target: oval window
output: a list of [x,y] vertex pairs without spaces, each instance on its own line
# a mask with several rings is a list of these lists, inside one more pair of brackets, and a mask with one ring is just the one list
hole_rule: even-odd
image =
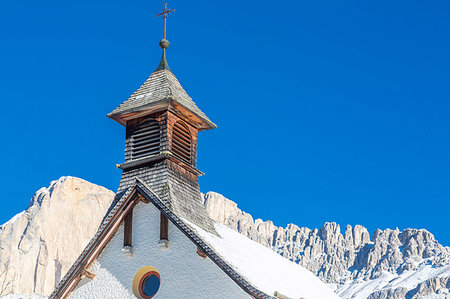
[[145,299],[149,299],[154,297],[158,291],[160,287],[161,280],[160,275],[156,268],[149,266],[145,266],[137,271],[133,280],[133,292],[137,298]]

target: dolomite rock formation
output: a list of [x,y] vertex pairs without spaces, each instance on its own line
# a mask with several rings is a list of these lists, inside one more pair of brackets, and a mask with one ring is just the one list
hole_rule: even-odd
[[0,227],[0,297],[9,294],[29,294],[33,293],[49,295],[59,281],[64,275],[95,233],[105,212],[113,199],[114,193],[104,188],[74,177],[63,177],[58,180],[51,182],[48,188],[41,188],[32,198],[28,209],[15,217]]
[[[450,298],[450,249],[439,244],[428,231],[413,229],[397,230],[376,230],[371,237],[367,229],[359,225],[346,227],[342,235],[340,225],[333,223],[326,223],[321,229],[311,229],[290,224],[285,228],[276,226],[270,221],[254,220],[251,215],[240,210],[234,202],[217,193],[209,192],[204,195],[204,203],[211,218],[232,228],[307,268],[316,274],[324,281],[335,287],[335,291],[343,298],[369,298],[373,299],[404,298]],[[22,294],[39,294],[48,296],[76,259],[95,233],[114,196],[113,192],[80,179],[69,177],[64,177],[51,183],[49,187],[40,189],[32,198],[29,208],[0,227],[0,297],[9,294],[7,298],[26,298]]]
[[[371,238],[367,229],[359,225],[353,226],[347,225],[343,235],[338,224],[334,223],[327,223],[320,229],[310,229],[289,224],[286,228],[275,226],[272,221],[253,220],[251,215],[240,210],[235,203],[219,194],[214,192],[209,192],[204,195],[204,203],[211,218],[232,228],[251,239],[271,248],[283,256],[305,267],[317,275],[324,281],[335,285],[337,293],[346,298],[367,298],[359,288],[363,286],[365,282],[377,282],[374,288],[387,288],[370,294],[371,298],[418,298],[427,294],[445,294],[449,290],[450,262],[450,248],[439,244],[431,233],[423,229],[406,229],[402,231],[396,229],[376,230]],[[399,278],[406,276],[413,272],[419,273],[429,271],[436,269],[431,275],[437,275],[429,279],[426,273],[413,279],[422,280],[415,288],[389,288],[389,283],[394,286],[395,275]]]
[[422,298],[428,296],[431,298],[450,298],[450,291],[449,293],[450,286],[450,277],[437,277],[431,278],[425,281],[420,283],[413,289],[409,291],[404,287],[400,287],[393,289],[389,289],[373,292],[367,299],[401,299],[405,298],[416,299]]

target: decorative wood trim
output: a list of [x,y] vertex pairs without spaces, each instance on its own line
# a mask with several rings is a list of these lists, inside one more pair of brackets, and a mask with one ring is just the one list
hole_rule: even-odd
[[160,218],[160,240],[166,240],[170,239],[168,237],[169,230],[168,232],[168,219],[161,211]]
[[147,200],[142,194],[138,193],[136,193],[136,204],[138,201],[142,201],[144,203],[148,204],[150,201]]
[[126,215],[124,219],[124,246],[132,247],[132,232],[133,212],[133,207]]

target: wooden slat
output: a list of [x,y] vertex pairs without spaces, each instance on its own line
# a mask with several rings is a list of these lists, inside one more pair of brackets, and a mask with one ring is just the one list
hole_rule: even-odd
[[180,153],[186,156],[186,158],[190,157],[191,156],[191,152],[190,149],[188,149],[184,147],[183,147],[176,143],[172,143],[172,145],[173,149],[177,149]]
[[155,120],[151,120],[136,127],[133,132],[132,139],[132,159],[142,158],[143,157],[159,153],[160,149],[160,128],[159,123]]
[[158,141],[149,143],[147,144],[140,144],[140,145],[135,147],[133,151],[133,153],[137,153],[141,152],[150,148],[154,148],[154,149],[158,148],[159,150],[159,139]]
[[133,157],[133,159],[138,159],[143,157],[155,155],[159,153],[159,151],[155,150],[151,152],[143,152],[139,154],[135,154]]
[[179,142],[179,141],[175,139],[173,140],[172,141],[172,145],[176,145],[178,148],[184,150],[182,151],[190,152],[191,150],[191,146],[189,145],[184,144]]
[[183,156],[176,152],[174,152],[174,156],[179,160],[189,165],[190,165],[190,161],[186,160]]
[[141,133],[135,134],[133,134],[133,138],[142,138],[147,137],[158,136],[160,134],[159,129],[159,127],[157,130],[153,131],[148,131],[148,132],[146,131]]
[[152,136],[147,136],[143,138],[133,138],[133,143],[134,145],[138,145],[144,141],[148,141],[159,140],[160,138],[159,134],[155,134]]
[[142,126],[143,127],[139,126],[134,130],[135,133],[139,133],[150,130],[153,130],[160,127],[159,126],[156,122],[155,124]]
[[174,138],[172,139],[176,140],[180,140],[179,141],[184,143],[185,145],[190,146],[191,142],[191,140],[189,139],[185,139],[187,138],[182,137],[175,132],[174,132],[173,136]]
[[175,123],[174,128],[176,132],[182,134],[180,135],[184,135],[185,138],[190,139],[190,134],[189,130],[188,130],[182,126],[178,125],[177,126]]
[[191,136],[189,130],[186,126],[179,122],[178,122],[173,125],[172,142],[172,149],[174,156],[184,163],[189,164],[191,163],[191,147],[192,141]]

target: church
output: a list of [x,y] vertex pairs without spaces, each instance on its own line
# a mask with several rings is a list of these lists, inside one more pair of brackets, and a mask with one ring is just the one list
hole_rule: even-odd
[[158,43],[162,50],[162,58],[158,66],[146,81],[124,102],[107,116],[126,128],[124,163],[116,166],[122,171],[120,183],[115,197],[95,235],[52,293],[51,298],[276,298],[337,298],[333,291],[310,272],[261,245],[220,224],[213,222],[206,213],[197,177],[204,174],[196,168],[197,154],[197,137],[199,132],[213,129],[217,126],[202,112],[183,88],[169,67],[166,56],[169,43],[166,37],[165,22],[170,11],[166,6],[160,15],[164,18],[164,38]]

